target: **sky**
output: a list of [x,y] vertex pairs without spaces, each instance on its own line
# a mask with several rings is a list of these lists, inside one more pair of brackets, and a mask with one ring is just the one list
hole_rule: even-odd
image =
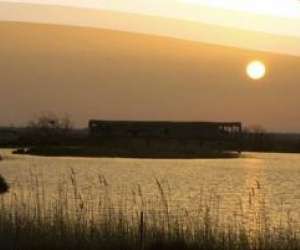
[[16,2],[33,3],[82,7],[94,9],[109,10],[124,12],[175,18],[232,27],[250,30],[261,31],[270,33],[300,37],[300,0],[207,0],[118,0],[6,0],[1,2]]
[[259,14],[290,18],[300,18],[299,5],[299,0],[289,0],[285,1],[279,0],[181,0],[182,2],[209,6],[222,8],[232,10],[248,12]]
[[[70,114],[77,126],[86,126],[88,119],[183,120],[241,121],[247,125],[259,124],[271,131],[300,132],[299,96],[300,87],[296,79],[300,79],[300,7],[297,1],[292,0],[280,1],[247,1],[203,0],[188,2],[164,0],[145,1],[141,0],[48,1],[44,0],[16,1],[0,1],[0,55],[1,90],[0,95],[0,125],[22,125],[41,112],[49,111],[59,114]],[[258,82],[246,78],[245,67],[252,60],[261,60],[267,65],[267,76]],[[42,24],[65,24],[68,26],[46,25]]]
[[[135,12],[144,12],[158,11],[166,7],[170,7],[179,3],[182,4],[191,4],[201,6],[207,6],[232,10],[248,12],[259,14],[270,15],[289,18],[300,18],[300,9],[298,0],[284,0],[286,1],[278,0],[171,0],[153,0],[149,1],[141,0],[130,0],[132,1],[124,0],[10,0],[10,2],[23,2],[58,5],[76,6],[94,8],[117,10]],[[170,9],[166,12],[173,12]]]
[[[277,0],[209,0],[154,0],[150,1],[140,0],[51,0],[0,0],[0,21],[19,21],[54,24],[60,24],[76,26],[93,27],[171,37],[214,44],[285,54],[300,56],[300,0],[287,0],[283,1]],[[252,38],[251,32],[261,33],[261,38]],[[221,34],[220,28],[228,28],[227,35]],[[234,29],[241,30],[249,33],[237,33]],[[265,34],[276,35],[275,39],[272,35],[267,38]]]

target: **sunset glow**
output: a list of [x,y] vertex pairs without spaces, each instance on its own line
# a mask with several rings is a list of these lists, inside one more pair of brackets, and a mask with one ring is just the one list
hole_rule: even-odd
[[[75,8],[82,8],[86,10],[115,11],[119,13],[133,14],[137,14],[142,16],[170,18],[180,20],[190,21],[203,24],[241,29],[247,31],[261,32],[276,35],[300,38],[300,1],[296,0],[266,0],[262,1],[258,0],[245,0],[241,1],[235,0],[155,0],[151,1],[143,0],[116,0],[112,1],[90,0],[16,0],[4,1],[0,0],[0,20],[10,20],[36,22],[59,23],[75,25],[85,25],[93,26],[101,24],[103,27],[106,22],[98,22],[90,17],[82,20],[78,17],[70,17],[71,9],[69,14],[60,14],[53,11],[45,11],[45,14],[33,9],[37,9],[33,5],[53,7],[55,6]],[[136,22],[127,20],[114,24],[114,29],[120,29],[120,26],[135,26]],[[26,9],[14,11],[13,6],[9,7],[8,4],[28,4]],[[157,33],[160,29],[161,25],[154,25],[150,27]],[[149,32],[145,27],[141,27],[139,20],[137,26],[147,33]],[[130,31],[139,32],[136,28],[130,28]],[[170,32],[173,28],[168,27],[166,33]],[[186,35],[191,33],[182,31]],[[286,49],[292,46],[287,44]],[[98,20],[102,15],[97,15]],[[231,43],[232,47],[236,45]],[[180,32],[176,31],[177,35]]]
[[[101,117],[114,120],[126,119],[135,120],[231,121],[240,120],[250,125],[263,125],[268,131],[300,132],[299,101],[300,85],[296,83],[300,76],[300,0],[165,0],[0,0],[0,32],[1,93],[0,122],[6,126],[12,124],[23,125],[35,114],[50,111],[59,115],[67,113],[75,116],[75,125],[81,127],[86,126],[88,119]],[[14,112],[10,112],[6,107],[13,107]]]
[[300,0],[0,0],[0,240],[0,250],[93,250],[300,250],[300,4]]
[[282,1],[280,0],[263,0],[265,1],[257,0],[242,0],[244,1],[236,0],[182,0],[183,2],[191,4],[205,5],[224,9],[240,11],[253,13],[258,14],[269,15],[281,17],[295,18],[299,18],[299,11],[300,5],[299,1],[295,0]]

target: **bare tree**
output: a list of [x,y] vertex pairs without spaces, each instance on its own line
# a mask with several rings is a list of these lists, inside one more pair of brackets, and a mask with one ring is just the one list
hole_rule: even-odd
[[73,128],[73,124],[70,118],[66,115],[61,118],[56,115],[52,113],[46,113],[42,114],[35,119],[29,122],[27,128],[27,134],[31,139],[34,144],[53,144],[62,143],[67,136],[72,132]]

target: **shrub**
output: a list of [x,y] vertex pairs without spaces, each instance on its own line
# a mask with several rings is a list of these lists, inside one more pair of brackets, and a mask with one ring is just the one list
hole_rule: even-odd
[[9,186],[4,178],[0,175],[0,194],[3,194],[9,191]]

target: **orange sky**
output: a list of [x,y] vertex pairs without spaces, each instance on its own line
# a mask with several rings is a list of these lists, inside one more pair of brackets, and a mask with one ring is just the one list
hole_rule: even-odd
[[[0,23],[1,42],[0,47],[0,65],[1,81],[0,104],[0,124],[22,124],[41,112],[50,111],[61,115],[68,113],[78,126],[87,126],[88,119],[177,120],[216,121],[241,121],[246,125],[260,124],[270,131],[281,131],[300,132],[299,100],[300,58],[296,57],[256,52],[173,39],[97,29],[14,23]],[[245,68],[249,61],[259,58],[268,66],[268,76],[257,82],[249,79],[245,73]]]
[[[65,24],[97,28],[87,28],[7,22],[0,22],[1,41],[0,46],[0,73],[1,77],[0,108],[0,124],[7,125],[11,123],[21,125],[41,112],[49,111],[60,114],[70,113],[77,126],[86,126],[88,119],[185,120],[241,121],[247,125],[260,124],[270,131],[279,131],[300,132],[299,99],[300,87],[297,79],[300,79],[300,40],[297,35],[291,36],[257,32],[212,24],[186,21],[116,12],[36,5],[6,4],[0,3],[0,17],[11,21],[21,17],[25,21]],[[261,60],[268,66],[268,75],[260,81],[255,82],[246,77],[245,68],[250,61],[257,59]],[[131,33],[119,32],[115,30],[135,32]],[[184,39],[192,41],[177,40],[173,37]],[[137,33],[145,33],[150,35],[142,35]]]
[[[191,10],[196,8],[199,17],[202,13],[202,7],[206,6],[207,7],[216,8],[226,10],[232,10],[236,11],[262,15],[294,19],[300,19],[300,5],[298,0],[288,0],[284,1],[280,0],[242,0],[244,1],[236,0],[150,0],[152,1],[144,0],[113,0],[109,1],[101,0],[3,0],[10,3],[16,2],[58,5],[65,6],[74,6],[106,10],[115,10],[125,12],[137,13],[137,12],[146,14],[153,13],[163,16],[169,16],[171,15],[179,17],[180,16],[186,19],[195,18],[194,13],[196,13]],[[177,11],[180,6],[181,12]],[[193,5],[191,9],[189,5]]]
[[[270,16],[266,16],[235,12],[203,6],[197,8],[187,4],[181,5],[175,2],[170,9],[170,0],[159,5],[154,2],[150,7],[142,1],[137,5],[136,9],[132,9],[134,5],[122,0],[109,2],[114,4],[107,4],[106,8],[110,9],[119,10],[115,7],[119,4],[119,9],[131,10],[133,12],[164,16],[176,17],[179,19],[161,18],[158,25],[155,20],[143,15],[133,15],[122,12],[100,12],[94,8],[87,9],[44,5],[14,4],[0,1],[0,20],[7,21],[23,21],[40,23],[65,24],[79,26],[105,28],[109,29],[174,37],[184,39],[209,43],[279,53],[295,55],[300,55],[300,19],[295,18],[291,19]],[[242,36],[235,34],[236,27],[240,30],[262,32],[261,37],[253,36],[248,32],[244,32]],[[226,34],[222,34],[221,29],[223,27],[233,28]],[[265,34],[272,34],[276,35],[275,39],[266,39]],[[194,22],[180,21],[182,19],[194,20]],[[74,5],[74,1],[67,1],[71,3]],[[86,1],[87,4],[92,1]]]

